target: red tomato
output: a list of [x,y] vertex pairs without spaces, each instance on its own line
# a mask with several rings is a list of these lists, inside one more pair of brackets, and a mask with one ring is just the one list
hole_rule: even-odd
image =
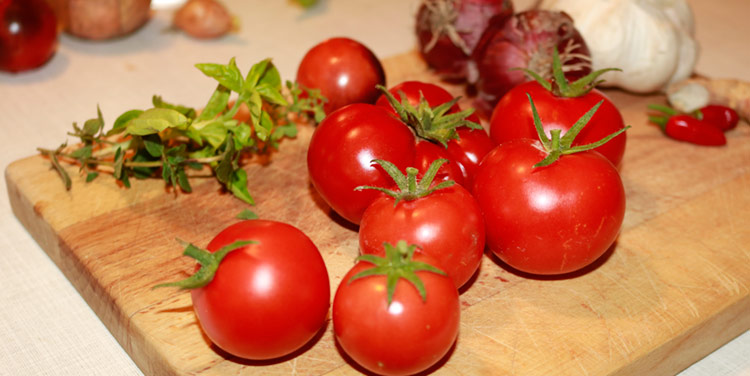
[[448,274],[457,288],[465,284],[478,269],[484,252],[485,236],[484,222],[478,205],[472,195],[460,185],[454,185],[447,188],[439,189],[424,197],[408,201],[403,200],[394,205],[395,198],[388,196],[383,196],[372,203],[365,212],[360,225],[359,236],[360,251],[364,254],[384,255],[383,242],[394,244],[399,240],[405,240],[410,244],[415,244],[419,247],[418,251],[434,258],[437,262],[436,266]]
[[310,340],[323,326],[329,309],[330,289],[326,266],[317,248],[305,234],[291,225],[267,220],[248,220],[231,225],[217,235],[206,248],[213,252],[238,240],[252,240],[258,242],[231,252],[221,262],[212,281],[206,285],[191,291],[194,308],[201,326],[212,342],[225,351],[238,357],[252,359],[271,359],[286,355],[298,349]]
[[[415,147],[416,152],[415,161],[411,167],[416,167],[423,175],[435,160],[442,159],[446,159],[450,160],[450,155],[444,147],[426,140],[417,139]],[[452,180],[458,184],[465,184],[462,170],[458,164],[454,162],[450,162],[442,165],[438,171],[436,179],[439,181]]]
[[[472,187],[473,175],[482,159],[495,145],[486,132],[465,127],[457,128],[459,139],[448,140],[446,152],[421,165],[427,166],[434,160],[438,158],[445,158],[450,160],[451,164],[444,165],[442,171],[450,175],[451,179],[469,189]],[[411,105],[418,106],[419,102],[422,97],[433,107],[449,102],[454,99],[453,95],[443,88],[434,84],[418,81],[405,81],[387,90],[400,101],[401,97],[400,93],[404,94]],[[382,107],[395,116],[399,117],[385,96],[381,95],[375,104]],[[466,119],[479,124],[480,120],[475,112]],[[456,113],[461,111],[460,105],[455,104],[448,113]],[[448,173],[447,169],[456,169],[456,171]],[[420,171],[425,171],[419,165]]]
[[[490,122],[490,136],[495,143],[501,143],[520,138],[538,139],[529,102],[526,93],[530,94],[533,99],[546,133],[549,138],[551,129],[562,129],[562,135],[585,113],[600,101],[605,100],[594,116],[577,136],[572,146],[587,144],[598,141],[611,134],[625,127],[623,119],[619,111],[611,101],[602,93],[596,89],[579,97],[570,98],[558,97],[535,81],[531,81],[516,86],[503,96],[494,109]],[[618,166],[624,154],[627,136],[623,133],[596,149],[616,166]]]
[[[397,282],[391,305],[387,301],[387,278],[383,275],[376,275],[360,278],[350,282],[351,277],[364,270],[374,268],[373,263],[359,262],[345,275],[335,294],[332,311],[333,327],[336,340],[351,358],[366,369],[382,375],[409,375],[425,370],[440,360],[450,349],[458,335],[460,312],[458,293],[451,279],[446,276],[427,271],[415,272],[425,285],[426,301],[422,299],[416,288],[403,278]],[[415,254],[414,260],[430,263],[435,261],[425,255]]]
[[332,209],[348,221],[358,224],[367,206],[381,194],[373,190],[353,191],[359,185],[382,186],[390,186],[392,180],[380,167],[372,164],[373,159],[383,159],[392,162],[403,171],[414,163],[416,153],[414,137],[409,128],[379,107],[366,104],[354,104],[344,107],[328,115],[315,130],[309,145],[307,157],[308,170],[312,184]]
[[585,267],[601,256],[613,243],[617,236],[623,220],[625,208],[625,193],[618,171],[606,158],[593,150],[561,156],[559,160],[545,167],[531,167],[548,156],[540,142],[529,139],[516,139],[501,144],[488,154],[481,164],[475,180],[474,194],[484,214],[488,248],[503,261],[512,267],[525,272],[536,274],[559,274],[571,272]]
[[0,70],[18,72],[35,68],[47,62],[56,51],[58,34],[56,14],[44,0],[2,0],[0,4]]
[[302,87],[320,89],[322,95],[329,100],[324,106],[324,111],[328,114],[346,105],[354,103],[374,103],[380,93],[375,85],[385,85],[385,74],[380,62],[373,52],[359,42],[346,38],[333,38],[322,42],[314,47],[306,53],[298,67],[296,80]]

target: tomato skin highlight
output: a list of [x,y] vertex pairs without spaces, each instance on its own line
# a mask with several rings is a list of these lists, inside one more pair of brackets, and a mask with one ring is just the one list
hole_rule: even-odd
[[392,162],[403,171],[414,163],[416,151],[414,137],[408,127],[377,106],[365,104],[353,104],[344,107],[328,115],[315,130],[309,145],[307,157],[307,167],[312,184],[332,209],[348,221],[359,224],[363,213],[369,204],[382,194],[372,190],[353,191],[357,187],[363,185],[389,187],[393,180],[378,166],[372,163],[372,159],[383,159]]
[[[595,114],[575,139],[573,146],[593,143],[625,127],[623,118],[616,106],[601,92],[595,89],[582,96],[572,98],[558,97],[534,80],[519,85],[504,95],[494,108],[490,122],[490,137],[497,144],[520,138],[539,140],[534,123],[530,105],[526,93],[532,96],[545,132],[549,138],[551,129],[562,129],[561,137],[571,128],[579,118],[600,101],[605,100]],[[596,149],[616,166],[618,167],[624,155],[626,144],[626,133],[623,133]]]
[[534,168],[533,165],[545,158],[546,154],[540,142],[527,139],[515,139],[500,145],[487,155],[480,166],[475,182],[474,194],[483,212],[486,225],[487,245],[492,252],[511,267],[527,273],[546,275],[564,274],[578,270],[594,262],[614,243],[621,227],[625,211],[625,194],[623,184],[615,167],[598,152],[588,151],[563,156],[549,166]]
[[[359,262],[345,275],[335,294],[332,310],[333,327],[336,340],[351,358],[366,369],[382,375],[410,375],[426,370],[446,355],[456,340],[459,328],[460,310],[458,294],[453,282],[446,276],[424,271],[416,272],[417,276],[423,281],[427,294],[426,302],[423,302],[416,288],[402,278],[397,284],[392,303],[388,307],[386,295],[386,277],[382,275],[369,276],[349,282],[352,276],[374,266],[366,262]],[[433,259],[417,253],[413,259],[433,264]]]
[[372,51],[360,42],[347,38],[339,37],[326,40],[311,48],[304,56],[298,67],[296,81],[305,88],[317,88],[329,100],[324,106],[324,111],[328,114],[346,105],[354,103],[374,103],[379,94],[376,85],[384,85],[386,80],[382,64]]
[[[330,304],[330,289],[328,273],[324,261],[317,248],[307,236],[295,227],[284,223],[264,220],[250,220],[233,224],[222,231],[208,244],[207,249],[213,252],[237,240],[252,240],[258,242],[231,252],[222,261],[213,280],[205,286],[190,291],[195,311],[201,326],[206,334],[216,346],[231,354],[242,358],[259,360],[276,358],[290,354],[304,345],[317,334],[325,322]],[[290,309],[290,307],[305,307],[305,309]]]
[[435,266],[449,274],[457,289],[465,284],[478,269],[484,253],[485,237],[485,226],[481,211],[476,201],[468,191],[459,185],[439,189],[424,197],[409,201],[402,201],[394,205],[395,198],[384,196],[374,201],[366,210],[360,225],[359,238],[360,251],[364,254],[384,255],[383,242],[395,244],[399,239],[418,246],[417,252],[430,256],[436,260]]

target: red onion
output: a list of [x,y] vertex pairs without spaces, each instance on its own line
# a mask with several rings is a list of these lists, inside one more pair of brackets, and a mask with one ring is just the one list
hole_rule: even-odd
[[552,59],[554,48],[558,48],[566,78],[573,80],[582,77],[591,72],[590,52],[582,36],[574,26],[572,18],[563,12],[540,10],[531,10],[515,14],[511,18],[493,19],[475,49],[471,61],[468,66],[468,81],[476,86],[477,94],[475,105],[481,115],[488,117],[495,105],[504,94],[515,86],[531,79],[522,70],[512,70],[512,68],[524,68],[532,71],[547,79],[552,78]]
[[466,64],[474,48],[480,40],[482,33],[489,23],[490,19],[495,16],[508,17],[513,13],[513,7],[510,0],[423,0],[417,14],[416,29],[420,50],[426,62],[440,75],[445,79],[452,80],[463,80],[466,75]]

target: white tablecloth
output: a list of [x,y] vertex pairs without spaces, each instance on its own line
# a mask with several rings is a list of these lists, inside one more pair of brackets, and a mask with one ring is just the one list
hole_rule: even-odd
[[[98,103],[108,125],[125,109],[148,107],[153,94],[159,94],[168,101],[195,106],[204,104],[215,85],[192,66],[199,62],[225,63],[234,55],[243,71],[264,57],[272,57],[284,79],[293,79],[297,65],[305,51],[318,42],[332,36],[347,36],[365,43],[381,58],[414,49],[413,18],[419,0],[323,0],[314,8],[306,11],[285,0],[225,0],[241,22],[241,32],[219,40],[201,41],[168,30],[173,8],[156,8],[152,20],[143,28],[126,38],[103,42],[86,41],[63,35],[55,57],[41,69],[17,75],[0,73],[0,166],[4,170],[11,162],[34,154],[36,146],[55,147],[62,142],[72,122],[81,122],[95,116]],[[68,281],[11,213],[4,182],[0,187],[0,337],[0,375],[140,375],[140,371]],[[750,36],[750,0],[690,0],[695,12],[698,39],[704,49],[696,71],[712,77],[732,77],[750,80]],[[683,372],[689,376],[750,375],[750,332],[747,332]]]

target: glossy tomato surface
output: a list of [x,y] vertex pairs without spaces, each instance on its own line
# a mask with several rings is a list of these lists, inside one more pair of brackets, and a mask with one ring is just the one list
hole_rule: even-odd
[[408,127],[377,106],[365,104],[353,104],[344,107],[328,115],[315,130],[309,145],[307,157],[307,167],[312,184],[332,209],[348,221],[359,224],[363,213],[369,204],[382,194],[372,190],[354,191],[356,187],[363,185],[390,187],[393,181],[391,177],[372,161],[376,159],[384,159],[396,165],[403,172],[415,162],[415,144],[414,137]]
[[[448,141],[446,153],[440,157],[449,159],[454,167],[444,165],[441,171],[445,171],[449,169],[457,169],[460,173],[461,178],[452,178],[458,183],[470,190],[472,186],[473,176],[482,158],[496,145],[484,130],[476,130],[466,127],[457,128],[459,138]],[[455,99],[453,95],[439,85],[420,81],[405,81],[391,87],[388,91],[401,102],[401,93],[405,96],[412,106],[418,106],[420,99],[424,98],[432,108]],[[383,94],[375,104],[382,107],[395,116],[399,116],[385,97]],[[480,120],[475,112],[467,119],[479,124]],[[448,113],[456,113],[462,110],[457,102]],[[422,172],[427,170],[418,167]]]
[[418,245],[418,252],[429,255],[437,261],[437,267],[449,274],[457,289],[465,284],[478,269],[484,252],[485,238],[485,229],[481,211],[476,201],[468,191],[458,184],[447,188],[437,190],[427,196],[409,201],[401,201],[394,205],[395,199],[389,196],[383,196],[372,203],[365,212],[360,226],[359,237],[360,251],[365,254],[384,255],[383,242],[394,244],[400,240],[405,240],[409,244]]
[[[593,143],[625,127],[622,115],[613,103],[601,92],[595,89],[582,96],[573,98],[558,97],[535,81],[531,81],[518,85],[503,96],[494,109],[490,122],[490,136],[495,143],[501,143],[520,138],[539,139],[537,134],[527,93],[532,97],[546,133],[549,138],[551,129],[562,129],[561,136],[574,125],[576,121],[600,101],[604,101],[595,114],[575,139],[573,146]],[[626,134],[625,132],[595,149],[612,162],[615,166],[619,166],[624,154],[626,145]]]
[[238,357],[257,360],[277,358],[291,353],[310,341],[323,326],[329,309],[330,295],[329,280],[325,264],[317,248],[307,236],[295,227],[284,223],[264,220],[250,220],[234,224],[221,231],[206,248],[213,252],[238,240],[252,240],[257,242],[232,251],[223,259],[212,281],[203,287],[192,290],[192,299],[195,311],[201,326],[213,343],[225,351]]
[[515,139],[500,145],[488,154],[481,164],[475,182],[474,194],[484,215],[488,248],[503,261],[514,268],[528,273],[548,275],[572,272],[589,265],[603,254],[614,242],[619,232],[625,212],[625,192],[618,172],[614,166],[599,153],[591,151],[565,155],[548,167],[532,167],[547,155],[539,142],[528,139]]
[[299,65],[296,78],[297,82],[304,87],[320,89],[322,95],[329,100],[324,106],[324,111],[328,114],[346,105],[354,103],[374,103],[380,93],[375,85],[385,85],[385,74],[380,62],[373,52],[360,42],[347,38],[338,37],[326,40],[315,46],[306,53]]
[[12,72],[19,72],[39,67],[49,60],[56,51],[58,34],[57,19],[51,7],[43,0],[1,0],[0,5],[0,70]]
[[[359,262],[345,275],[334,297],[332,316],[336,340],[351,358],[366,369],[381,375],[411,375],[429,368],[447,354],[457,337],[459,326],[460,310],[458,293],[450,278],[436,273],[422,271],[415,273],[425,284],[426,298],[424,302],[415,287],[402,278],[397,283],[392,303],[388,306],[386,294],[386,277],[381,275],[369,276],[349,282],[351,277],[362,271],[374,267],[368,262]],[[414,260],[431,263],[433,259],[415,253]]]

